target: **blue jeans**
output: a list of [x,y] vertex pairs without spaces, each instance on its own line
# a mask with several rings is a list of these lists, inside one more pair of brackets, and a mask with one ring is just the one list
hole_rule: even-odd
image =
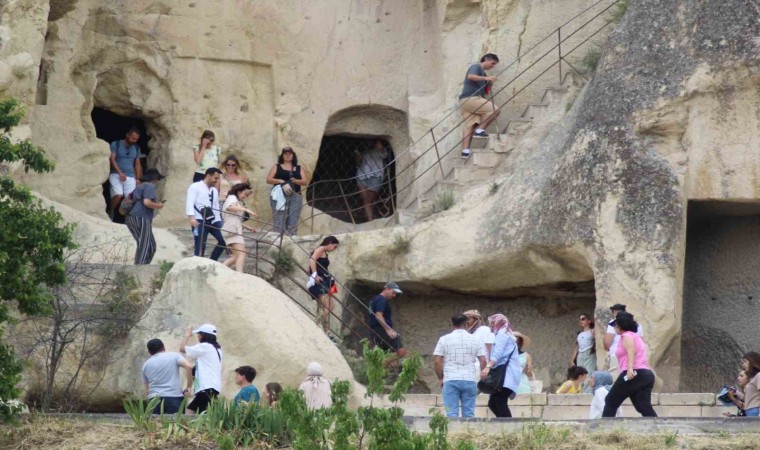
[[211,225],[200,223],[199,226],[200,228],[197,233],[197,236],[194,230],[194,242],[195,246],[194,251],[194,256],[205,256],[205,249],[208,236],[210,234],[216,239],[217,244],[211,254],[210,259],[217,261],[225,249],[227,247],[221,232],[222,222],[218,221]]
[[459,405],[461,401],[462,417],[474,417],[475,411],[476,400],[478,393],[477,385],[474,381],[458,380],[453,380],[444,382],[442,392],[447,417],[459,417]]
[[164,414],[174,414],[178,412],[184,397],[161,397],[162,401],[154,408],[153,414],[161,414],[161,404],[163,403]]
[[756,417],[760,416],[760,408],[756,408],[753,408],[745,410],[745,412],[746,416],[751,417]]

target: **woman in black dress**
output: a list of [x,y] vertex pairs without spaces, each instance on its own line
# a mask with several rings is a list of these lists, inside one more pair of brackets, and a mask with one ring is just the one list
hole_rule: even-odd
[[330,330],[330,315],[333,309],[333,305],[332,290],[335,284],[334,280],[328,270],[330,262],[328,257],[328,253],[335,251],[339,244],[338,239],[333,236],[327,236],[322,242],[320,246],[316,248],[309,259],[310,279],[307,285],[308,289],[312,296],[318,303],[318,318],[322,323],[322,327],[327,334]]

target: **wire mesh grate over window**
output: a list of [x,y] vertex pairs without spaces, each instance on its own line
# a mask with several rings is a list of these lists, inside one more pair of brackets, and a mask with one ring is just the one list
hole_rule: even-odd
[[393,150],[387,140],[380,138],[363,138],[343,136],[325,136],[322,140],[316,168],[306,194],[308,204],[339,220],[350,223],[364,223],[372,219],[391,216],[395,210],[395,167]]

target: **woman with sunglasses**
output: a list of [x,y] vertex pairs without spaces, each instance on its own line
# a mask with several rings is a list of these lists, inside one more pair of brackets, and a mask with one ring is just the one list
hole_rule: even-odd
[[196,170],[193,177],[194,183],[204,179],[206,171],[212,167],[216,168],[219,164],[221,149],[219,146],[214,144],[215,140],[215,134],[209,130],[204,130],[201,136],[200,143],[193,147],[194,160],[196,165]]
[[223,204],[227,197],[228,193],[232,187],[240,183],[249,183],[249,179],[242,169],[238,158],[234,155],[228,155],[223,162],[220,167],[222,171],[222,176],[220,182],[219,197],[219,201]]
[[274,229],[275,233],[285,233],[290,236],[297,235],[297,228],[302,207],[301,188],[309,184],[309,173],[299,165],[297,156],[291,147],[284,147],[277,163],[270,170],[267,176],[267,183],[275,186],[274,190],[279,186],[285,198],[284,207],[278,208],[276,200],[272,198],[270,202],[272,208]]
[[594,336],[594,323],[592,317],[588,314],[581,314],[579,318],[579,325],[581,329],[577,335],[573,354],[570,362],[569,367],[576,366],[585,368],[588,373],[593,373],[596,369],[595,337]]

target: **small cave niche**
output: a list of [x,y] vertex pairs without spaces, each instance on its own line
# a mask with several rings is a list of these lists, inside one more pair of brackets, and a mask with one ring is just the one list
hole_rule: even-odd
[[[517,288],[497,293],[460,293],[438,289],[421,283],[399,283],[404,292],[403,296],[391,301],[394,328],[401,334],[404,345],[408,352],[418,352],[425,360],[420,377],[419,392],[438,391],[437,378],[433,371],[433,351],[439,337],[451,331],[451,316],[474,308],[479,311],[487,325],[487,317],[496,313],[502,313],[508,317],[514,330],[522,333],[531,339],[530,346],[524,350],[532,356],[535,378],[543,381],[545,390],[551,390],[566,380],[568,363],[573,350],[577,334],[579,330],[579,314],[594,314],[596,305],[595,285],[593,281],[580,282],[568,282],[533,287]],[[370,337],[367,308],[352,297],[342,300],[346,306],[342,313],[343,321],[351,329],[342,331],[348,346],[360,352],[360,339]],[[382,291],[383,284],[357,282],[349,282],[348,289],[367,306],[373,297]],[[606,323],[596,323],[595,328],[599,337],[599,327],[606,327]],[[600,355],[598,364],[604,364],[604,355]]]
[[[126,117],[100,107],[94,107],[91,113],[91,117],[96,131],[96,137],[105,141],[110,145],[113,142],[124,138],[128,130],[132,127],[137,127],[140,131],[140,138],[137,144],[140,149],[140,160],[143,170],[148,169],[148,155],[150,152],[149,142],[151,138],[147,131],[144,118],[138,117]],[[105,204],[105,209],[114,222],[123,223],[124,218],[116,211],[111,214],[110,207],[110,189],[107,177],[102,186],[102,191]],[[104,159],[110,156],[105,154]]]
[[[395,199],[396,190],[395,175],[395,159],[393,149],[385,136],[361,136],[334,135],[323,137],[315,170],[306,194],[308,204],[343,222],[360,224],[375,219],[392,216],[396,210]],[[382,182],[372,196],[365,199],[366,194],[361,193],[357,174],[363,158],[367,158],[363,169],[381,174]],[[366,157],[378,142],[382,144],[382,159]]]
[[760,315],[760,215],[760,202],[698,201],[690,201],[688,205],[685,261],[683,287],[680,381],[679,390],[685,392],[712,392],[719,386],[733,383],[737,375],[739,362],[743,354],[749,351],[760,349],[760,336],[757,332],[757,319]]

